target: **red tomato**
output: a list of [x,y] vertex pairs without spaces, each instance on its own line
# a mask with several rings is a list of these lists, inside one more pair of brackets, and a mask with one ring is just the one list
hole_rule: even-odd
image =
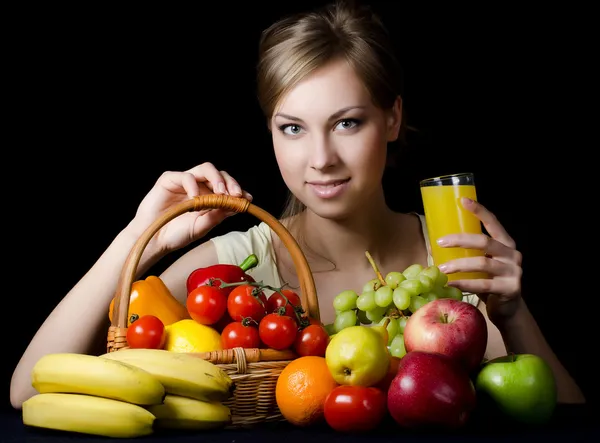
[[249,348],[260,348],[260,339],[258,329],[257,327],[250,324],[244,324],[247,322],[233,322],[228,324],[223,330],[221,334],[223,349],[231,349],[236,347]]
[[228,297],[227,302],[227,310],[232,320],[240,322],[247,318],[253,319],[258,324],[266,314],[265,306],[266,304],[266,298],[261,290],[251,285],[241,285],[234,288]]
[[318,325],[324,327],[324,325],[322,322],[311,317],[306,317],[308,316],[304,315],[301,317],[300,324],[305,326],[305,327],[309,325]]
[[134,321],[129,327],[126,334],[126,338],[130,348],[163,349],[166,337],[164,324],[158,317],[151,315],[145,315]]
[[207,285],[198,287],[190,292],[187,298],[186,306],[189,313],[192,318],[199,323],[205,325],[212,325],[218,322],[222,317],[226,311],[227,307],[227,297],[218,287]]
[[273,349],[280,350],[288,349],[293,345],[296,338],[298,325],[295,320],[289,316],[272,313],[267,315],[260,321],[259,328],[259,333],[261,341],[268,347]]
[[317,356],[324,357],[327,346],[329,342],[329,335],[321,325],[312,324],[302,329],[297,334],[294,345],[295,352],[300,356]]
[[280,294],[279,292],[275,292],[267,298],[266,309],[267,313],[272,313],[277,312],[279,308],[283,307],[285,310],[285,315],[290,316],[297,321],[296,310],[302,308],[300,297],[294,291],[287,289],[283,289]]
[[381,424],[387,413],[387,399],[385,393],[381,390],[375,387],[353,386],[342,385],[333,389],[328,395],[325,400],[324,409],[325,420],[332,429],[342,432],[357,432],[374,430]]
[[212,325],[211,326],[211,327],[219,332],[219,333],[222,332],[225,327],[226,326],[233,321],[226,310],[225,312],[219,321]]

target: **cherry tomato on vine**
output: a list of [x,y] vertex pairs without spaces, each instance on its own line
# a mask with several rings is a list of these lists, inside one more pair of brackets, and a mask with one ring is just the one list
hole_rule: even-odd
[[224,328],[221,334],[223,349],[231,349],[236,347],[249,348],[260,348],[260,340],[258,328],[253,324],[246,321],[240,322],[231,322]]
[[157,349],[162,349],[164,345],[166,337],[164,324],[158,317],[151,315],[144,315],[133,322],[129,327],[126,334],[126,337],[129,347],[134,348]]
[[232,320],[238,322],[242,321],[246,318],[250,318],[258,324],[266,314],[266,298],[263,291],[256,287],[251,285],[241,285],[234,288],[227,298],[227,311]]
[[226,311],[227,307],[227,298],[221,289],[215,286],[208,285],[204,285],[196,288],[190,292],[187,298],[186,306],[191,318],[203,325],[212,325],[218,322],[222,317]]
[[333,429],[340,432],[355,432],[368,431],[376,429],[384,419],[387,413],[387,397],[382,390],[374,387],[354,386],[341,385],[333,389],[328,395],[325,400],[324,407],[324,413],[325,419],[329,426]]
[[267,313],[274,313],[281,307],[285,307],[285,315],[289,316],[297,321],[296,308],[301,308],[301,300],[297,293],[288,289],[284,289],[280,292],[275,292],[267,298],[266,309]]
[[300,321],[300,325],[305,327],[309,325],[316,325],[324,327],[324,324],[320,321],[308,316],[304,315],[303,314]]
[[259,333],[261,341],[268,347],[273,349],[280,350],[288,349],[293,345],[297,335],[298,326],[295,320],[289,316],[272,313],[267,315],[260,321],[259,328]]
[[317,356],[324,357],[327,346],[329,342],[329,336],[324,327],[316,324],[312,324],[298,331],[294,344],[294,349],[299,356]]

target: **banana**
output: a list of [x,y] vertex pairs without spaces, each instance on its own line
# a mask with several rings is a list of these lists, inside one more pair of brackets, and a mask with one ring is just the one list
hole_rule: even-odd
[[163,385],[167,394],[173,394],[205,401],[223,401],[231,397],[235,386],[228,374],[216,365],[199,357],[184,353],[180,353],[159,349],[128,348],[100,355],[104,359],[119,361],[136,366],[150,373],[158,379]]
[[46,354],[38,360],[32,371],[32,385],[40,394],[49,393],[61,393],[84,394],[107,398],[144,406],[162,403],[166,393],[164,387],[157,378],[135,366],[115,360],[106,359],[91,355],[71,353]]
[[156,417],[155,428],[170,429],[193,430],[209,430],[222,428],[230,424],[232,419],[230,408],[217,401],[207,402],[191,398],[168,394],[165,398],[164,403],[160,405],[147,406],[146,408]]
[[33,427],[110,437],[131,438],[145,436],[152,434],[154,429],[155,416],[144,407],[116,400],[79,394],[46,393],[36,395],[25,401],[22,405],[22,418],[24,425]]

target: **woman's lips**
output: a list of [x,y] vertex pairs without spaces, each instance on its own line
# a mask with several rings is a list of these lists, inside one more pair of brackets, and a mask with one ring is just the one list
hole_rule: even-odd
[[340,196],[348,187],[348,183],[351,179],[344,179],[340,180],[316,181],[307,183],[316,196],[320,198],[328,199]]

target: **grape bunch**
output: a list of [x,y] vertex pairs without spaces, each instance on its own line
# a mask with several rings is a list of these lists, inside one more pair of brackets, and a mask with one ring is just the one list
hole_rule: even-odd
[[463,293],[457,288],[447,285],[448,277],[435,266],[424,267],[419,264],[412,264],[403,271],[391,271],[384,277],[379,271],[368,251],[366,254],[378,277],[367,281],[362,288],[360,294],[354,290],[345,290],[336,295],[333,301],[333,306],[336,312],[336,317],[329,329],[334,334],[348,327],[358,325],[382,325],[389,318],[387,329],[389,338],[388,347],[391,355],[400,358],[406,353],[404,342],[403,332],[409,317],[421,307],[430,302],[442,298],[463,299]]

